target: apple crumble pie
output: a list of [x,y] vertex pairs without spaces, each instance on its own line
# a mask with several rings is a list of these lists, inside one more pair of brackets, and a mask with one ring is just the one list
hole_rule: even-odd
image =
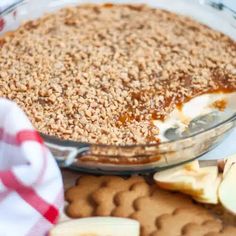
[[216,92],[227,92],[236,91],[236,43],[228,37],[186,17],[158,9],[153,9],[147,6],[129,5],[107,5],[84,5],[60,10],[33,21],[28,22],[12,33],[6,35],[0,39],[0,96],[6,97],[15,101],[24,109],[37,129],[41,132],[62,138],[95,143],[100,143],[121,145],[128,144],[155,143],[159,141],[156,137],[159,128],[153,125],[153,120],[165,119],[175,107],[201,94]]

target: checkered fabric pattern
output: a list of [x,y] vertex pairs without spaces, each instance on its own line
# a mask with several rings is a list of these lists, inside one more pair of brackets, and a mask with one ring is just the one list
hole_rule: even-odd
[[59,215],[59,210],[63,205],[63,188],[61,174],[53,157],[49,151],[44,145],[43,141],[37,132],[33,128],[30,122],[25,114],[16,104],[5,99],[0,99],[0,236],[11,236],[15,235],[19,236],[23,235],[36,236],[46,235],[52,226],[57,222]]

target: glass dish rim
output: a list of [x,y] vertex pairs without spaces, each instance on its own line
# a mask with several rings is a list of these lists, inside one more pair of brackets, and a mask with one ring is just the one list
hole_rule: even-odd
[[[181,141],[186,141],[193,138],[205,133],[207,133],[228,123],[230,123],[236,121],[236,113],[233,114],[233,115],[213,126],[195,133],[191,135],[179,138],[175,140],[164,141],[159,143],[129,144],[124,144],[119,145],[111,144],[97,143],[93,143],[78,141],[73,140],[69,139],[63,139],[56,136],[46,134],[39,131],[38,131],[43,138],[46,142],[52,142],[59,145],[68,146],[76,146],[80,144],[84,144],[86,146],[90,146],[104,148],[142,148],[157,147],[168,144],[175,144]],[[0,17],[2,17],[6,15],[14,10],[18,7],[24,4],[26,4],[29,2],[26,0],[20,0],[17,2],[12,4],[0,13]],[[5,32],[3,36],[4,38],[4,36]]]
[[236,113],[230,117],[223,121],[222,121],[215,125],[209,128],[205,129],[193,134],[186,137],[182,137],[178,139],[174,140],[159,142],[161,143],[145,144],[131,144],[119,145],[109,144],[97,143],[93,143],[78,141],[67,139],[62,139],[56,136],[50,135],[40,132],[39,131],[40,134],[46,142],[52,142],[56,144],[61,144],[64,146],[75,146],[79,144],[83,144],[87,146],[99,147],[104,148],[141,148],[158,147],[162,145],[168,145],[175,144],[181,141],[186,141],[202,134],[207,133],[226,124],[236,121]]

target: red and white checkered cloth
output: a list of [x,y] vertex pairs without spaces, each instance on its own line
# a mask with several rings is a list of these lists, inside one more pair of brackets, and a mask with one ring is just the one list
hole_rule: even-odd
[[44,145],[43,141],[37,132],[33,128],[30,122],[22,110],[16,104],[5,99],[0,99],[0,236],[40,236],[46,235],[49,229],[57,222],[59,215],[59,210],[63,205],[63,188],[61,174],[54,159],[49,151]]

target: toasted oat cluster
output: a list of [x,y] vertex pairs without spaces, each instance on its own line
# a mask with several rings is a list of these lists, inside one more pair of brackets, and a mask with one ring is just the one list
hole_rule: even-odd
[[157,119],[163,119],[179,104],[202,93],[217,91],[231,91],[236,90],[236,44],[228,37],[188,18],[158,9],[153,9],[146,6],[105,4],[107,5],[85,5],[61,10],[37,20],[29,22],[22,26],[16,31],[3,37],[0,41],[0,95],[16,101],[26,112],[37,129],[42,132],[62,138],[95,143],[117,144],[122,145],[126,144],[155,143],[159,141],[155,136],[159,130],[151,122]]

